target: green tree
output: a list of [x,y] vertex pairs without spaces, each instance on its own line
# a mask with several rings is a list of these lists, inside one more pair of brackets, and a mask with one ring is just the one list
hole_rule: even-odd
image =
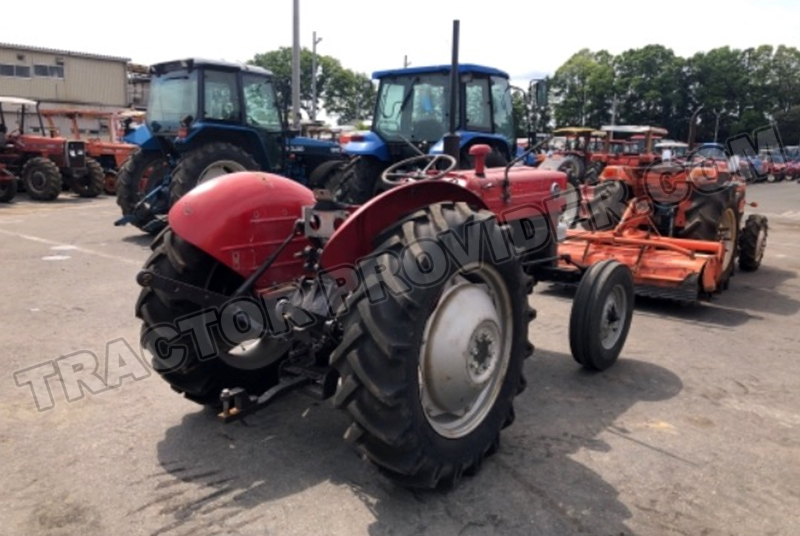
[[582,126],[605,122],[609,117],[614,88],[614,73],[611,61],[612,57],[608,52],[602,51],[595,53],[583,48],[564,63],[556,72],[552,79],[552,95],[557,104],[553,109],[556,126]]
[[[338,60],[332,57],[317,54],[317,109],[336,116],[341,124],[359,119],[371,119],[375,94],[375,88],[367,75],[344,68]],[[291,105],[291,79],[292,49],[287,46],[280,49],[256,55],[249,63],[273,71],[276,90],[285,117],[288,117]],[[313,54],[311,50],[302,48],[300,58],[301,77],[300,107],[308,113],[312,111],[312,66]]]
[[776,113],[774,119],[780,133],[781,140],[784,144],[791,145],[796,145],[800,144],[800,105],[795,105],[787,110]]

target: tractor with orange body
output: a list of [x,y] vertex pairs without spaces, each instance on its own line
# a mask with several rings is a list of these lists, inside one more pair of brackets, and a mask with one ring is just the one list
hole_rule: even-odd
[[[766,216],[751,214],[744,221],[746,186],[737,165],[722,145],[706,144],[682,161],[657,162],[645,167],[609,166],[604,169],[596,186],[584,186],[580,210],[580,225],[568,231],[568,238],[559,247],[559,253],[568,256],[572,264],[588,265],[613,257],[631,268],[638,294],[691,303],[727,289],[737,258],[741,271],[753,271],[759,269],[766,246],[768,224]],[[561,268],[569,269],[562,259]]]
[[100,164],[104,173],[104,192],[110,195],[115,195],[116,189],[116,176],[123,163],[137,146],[133,144],[123,142],[118,135],[122,129],[120,116],[115,112],[96,110],[74,109],[42,109],[41,113],[48,124],[48,130],[59,132],[58,123],[65,124],[73,140],[86,139],[86,154]]

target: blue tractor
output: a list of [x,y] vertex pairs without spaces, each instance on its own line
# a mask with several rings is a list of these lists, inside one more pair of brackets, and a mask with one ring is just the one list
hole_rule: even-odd
[[373,73],[373,79],[380,81],[371,130],[363,135],[355,135],[345,147],[345,153],[355,158],[336,192],[339,199],[346,202],[361,204],[382,190],[381,173],[391,165],[411,157],[423,154],[440,154],[444,152],[444,137],[451,125],[451,110],[455,110],[455,126],[460,139],[460,164],[464,169],[473,167],[469,148],[476,144],[488,144],[492,149],[486,160],[487,167],[504,166],[516,156],[517,148],[512,108],[509,74],[494,68],[470,64],[461,64],[458,68],[458,79],[457,103],[450,103],[451,66],[445,65],[380,71]]
[[299,133],[288,129],[280,111],[271,72],[255,66],[198,59],[188,59],[151,65],[151,82],[146,123],[130,136],[138,146],[121,168],[117,180],[117,200],[124,216],[115,225],[132,224],[147,232],[156,233],[165,225],[165,216],[172,204],[198,184],[228,173],[249,170],[267,171],[288,177],[307,185],[337,183],[332,177],[344,174],[345,157],[338,143],[299,137]]

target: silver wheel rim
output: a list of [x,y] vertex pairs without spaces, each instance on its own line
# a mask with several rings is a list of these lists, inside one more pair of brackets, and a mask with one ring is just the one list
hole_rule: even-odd
[[723,243],[725,249],[722,266],[723,273],[727,270],[733,260],[737,231],[736,224],[736,217],[732,209],[729,208],[724,211],[719,229],[720,237]]
[[448,439],[461,438],[475,430],[486,418],[499,396],[510,361],[513,325],[511,299],[501,277],[494,268],[484,265],[472,265],[477,269],[468,276],[457,274],[449,280],[433,312],[427,321],[420,350],[418,373],[420,401],[427,421],[437,434]]
[[600,332],[601,343],[604,349],[609,350],[613,348],[618,342],[621,337],[627,312],[626,290],[620,285],[616,285],[608,295],[603,306],[603,310],[601,318]]
[[755,257],[756,262],[760,262],[762,260],[766,246],[766,233],[763,227],[761,227],[757,236],[756,246]]
[[219,160],[206,167],[200,175],[196,184],[200,184],[224,175],[237,172],[246,171],[246,168],[241,164],[233,160]]
[[46,174],[40,171],[36,171],[31,174],[30,185],[31,188],[38,192],[42,191],[45,186],[47,182]]

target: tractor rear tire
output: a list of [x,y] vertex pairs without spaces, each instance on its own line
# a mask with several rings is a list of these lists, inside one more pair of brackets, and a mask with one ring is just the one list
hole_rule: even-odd
[[252,155],[239,146],[225,142],[212,142],[199,147],[185,154],[178,162],[173,173],[170,188],[170,206],[199,184],[225,174],[243,171],[259,171],[261,167]]
[[9,180],[4,180],[0,181],[0,202],[8,202],[12,201],[15,197],[18,191],[18,181],[16,178],[12,178]]
[[39,201],[53,201],[58,197],[62,190],[62,179],[60,171],[54,162],[44,157],[36,157],[27,161],[22,168],[20,176],[26,191],[31,199]]
[[594,186],[594,193],[592,199],[584,203],[588,212],[589,221],[583,221],[582,226],[585,230],[592,230],[603,231],[613,229],[621,220],[631,195],[629,186],[625,182],[617,180],[605,180]]
[[742,271],[752,272],[758,270],[761,264],[766,247],[768,231],[768,222],[766,217],[762,215],[750,215],[747,219],[741,233],[739,240],[739,266]]
[[[181,330],[177,323],[190,315],[198,315],[208,308],[175,298],[166,293],[146,287],[142,289],[135,308],[136,316],[142,320],[141,345],[152,354],[152,368],[176,391],[195,403],[219,408],[221,390],[225,388],[243,387],[251,394],[261,394],[277,383],[277,367],[273,365],[247,370],[235,368],[220,357],[220,352],[227,352],[235,346],[218,335],[209,338],[210,329]],[[170,228],[166,228],[154,241],[150,248],[154,251],[144,266],[159,274],[182,282],[221,293],[232,292],[244,280],[228,268],[174,234]],[[201,354],[200,348],[212,343],[217,355]],[[181,356],[179,363],[172,362],[174,355]],[[203,337],[202,343],[194,338],[199,335]]]
[[117,177],[116,188],[117,203],[121,208],[123,216],[131,214],[139,201],[162,181],[165,175],[169,173],[169,163],[162,153],[155,151],[144,151],[139,147],[132,152],[121,166]]
[[360,205],[365,203],[375,196],[386,190],[380,176],[389,164],[372,157],[361,156],[346,170],[340,180],[336,189],[336,200],[345,203]]
[[586,167],[584,161],[574,155],[566,155],[562,160],[558,167],[558,170],[567,174],[568,181],[578,188],[583,183],[586,172]]
[[591,266],[582,277],[573,301],[569,329],[569,340],[573,359],[587,370],[601,371],[611,367],[617,360],[626,341],[631,324],[634,305],[634,284],[631,270],[626,266],[610,258]]
[[80,178],[72,177],[71,191],[83,198],[94,198],[103,193],[105,186],[105,174],[101,165],[96,160],[86,157],[86,176]]
[[[697,188],[692,194],[690,207],[685,211],[685,226],[677,231],[676,235],[680,238],[715,242],[725,239],[724,232],[728,231],[732,235],[726,239],[730,245],[731,250],[725,254],[721,275],[717,283],[718,289],[726,290],[734,270],[735,260],[738,255],[739,243],[738,234],[741,216],[734,198],[730,194],[730,189],[726,189],[721,192],[711,193],[705,193]],[[727,223],[731,229],[720,228]]]
[[534,347],[528,342],[528,323],[536,316],[527,301],[534,284],[515,258],[496,264],[488,247],[473,247],[457,262],[444,251],[463,253],[469,229],[478,229],[473,238],[481,241],[481,228],[490,244],[502,244],[507,234],[492,212],[473,210],[465,202],[432,204],[400,220],[383,232],[374,259],[398,268],[390,273],[416,274],[413,283],[401,283],[401,292],[383,292],[389,282],[375,277],[350,296],[342,316],[343,338],[331,356],[331,364],[339,372],[340,382],[333,405],[346,410],[353,421],[344,438],[384,474],[402,486],[417,488],[451,488],[462,476],[476,473],[484,458],[497,451],[501,430],[514,421],[513,400],[525,386],[522,370],[523,360],[531,355]]

